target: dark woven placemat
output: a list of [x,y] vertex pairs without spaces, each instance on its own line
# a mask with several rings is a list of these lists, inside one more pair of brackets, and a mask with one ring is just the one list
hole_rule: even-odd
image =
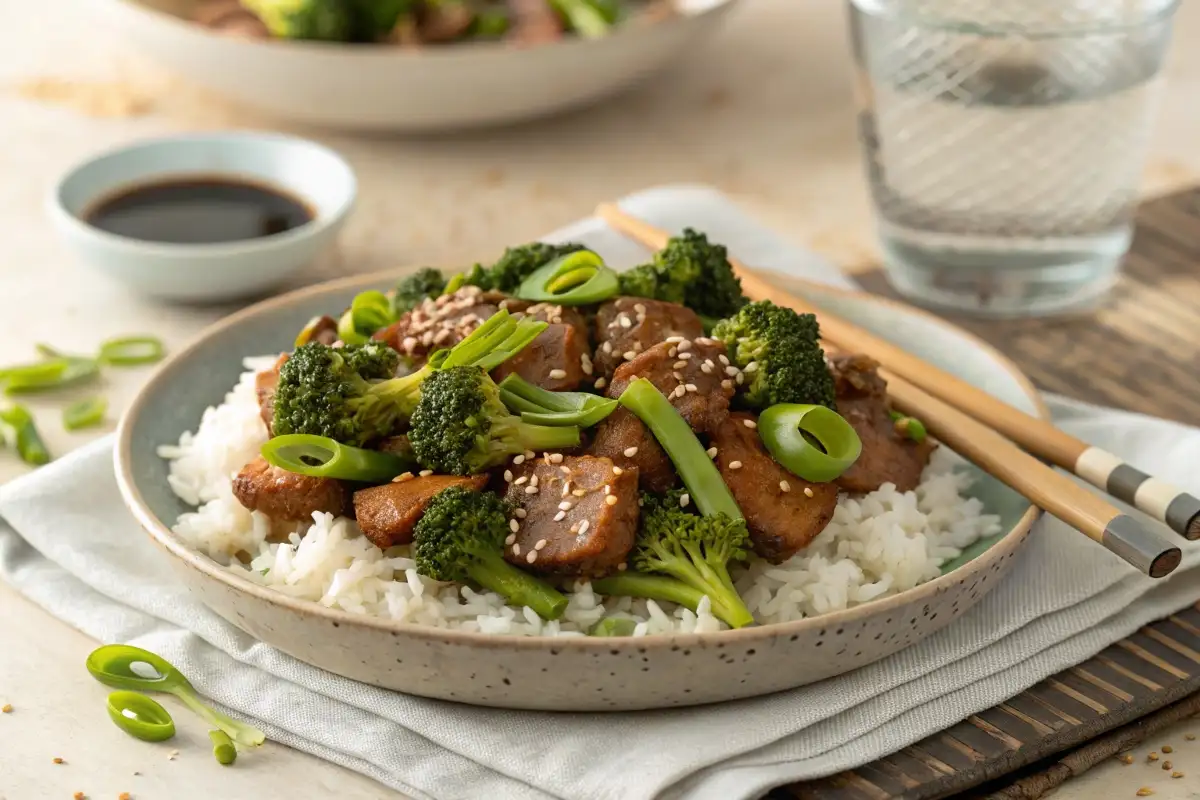
[[[1035,798],[1158,726],[1200,711],[1200,616],[1198,607],[1151,625],[1086,662],[1060,673],[1003,703],[877,762],[824,779],[775,790],[775,800],[932,800],[986,785],[987,789],[973,796],[992,798]],[[943,315],[996,346],[1018,364],[1040,388],[1084,400],[1197,424],[1200,418],[1200,188],[1152,199],[1139,208],[1136,233],[1120,282],[1105,306],[1091,313],[1057,318],[994,321]],[[897,296],[879,270],[855,276],[869,292]],[[1080,749],[1043,765],[1038,762],[1090,742]]]

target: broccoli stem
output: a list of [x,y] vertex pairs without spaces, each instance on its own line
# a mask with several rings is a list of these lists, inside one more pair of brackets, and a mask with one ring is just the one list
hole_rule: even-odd
[[593,591],[602,595],[637,597],[675,603],[695,611],[706,593],[675,578],[643,574],[634,572],[624,572],[610,577],[593,580],[591,584]]
[[700,547],[690,541],[682,544],[689,558],[662,548],[657,548],[656,554],[658,559],[657,570],[669,575],[673,579],[710,598],[713,614],[735,629],[754,623],[754,618],[737,591],[723,564],[715,565],[705,557]]
[[563,615],[569,600],[547,583],[509,564],[498,552],[474,553],[474,559],[465,569],[471,580],[483,587],[499,594],[512,604],[531,608],[544,620],[555,620]]
[[631,382],[619,398],[619,402],[640,418],[653,433],[671,459],[702,514],[706,516],[724,514],[734,520],[745,519],[718,470],[687,423],[658,389],[648,379],[640,378]]

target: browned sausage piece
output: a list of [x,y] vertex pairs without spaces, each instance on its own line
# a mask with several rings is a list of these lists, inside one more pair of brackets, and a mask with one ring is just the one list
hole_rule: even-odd
[[375,333],[372,338],[388,344],[415,364],[423,363],[431,352],[438,349],[452,347],[499,310],[499,304],[505,296],[494,292],[484,292],[475,286],[464,286],[452,294],[426,299],[391,325]]
[[353,494],[353,504],[358,525],[368,539],[382,549],[393,546],[411,543],[414,529],[432,498],[444,489],[454,486],[461,486],[474,491],[481,491],[489,481],[487,475],[466,477],[429,475],[360,490]]
[[[592,576],[601,575],[624,563],[634,543],[639,517],[637,472],[631,469],[616,474],[610,459],[587,456],[567,456],[558,465],[539,458],[510,468],[514,479],[509,485],[506,498],[526,514],[514,516],[519,527],[505,547],[504,558],[526,570],[543,573]],[[528,493],[532,485],[537,492]],[[529,561],[531,552],[538,553]]]
[[792,474],[775,462],[761,442],[757,430],[746,426],[747,421],[754,421],[753,414],[733,413],[714,432],[712,443],[718,450],[715,462],[746,519],[755,552],[772,563],[781,563],[809,544],[829,523],[837,506],[838,486],[832,483],[817,484],[808,482]]
[[282,354],[271,369],[261,371],[256,375],[255,382],[256,393],[260,409],[260,415],[267,429],[268,435],[273,435],[274,396],[280,379],[280,370],[282,366],[289,358],[288,354]]
[[675,335],[690,340],[703,336],[703,326],[698,316],[691,310],[678,304],[633,297],[620,297],[602,304],[598,310],[595,322],[595,335],[598,346],[594,358],[596,376],[607,381],[611,379],[615,370],[626,359],[625,354],[635,355]]
[[719,361],[726,353],[725,344],[701,336],[694,340],[660,343],[647,349],[635,358],[620,365],[614,374],[607,395],[616,399],[635,378],[647,378],[662,392],[694,430],[701,432],[713,430],[725,420],[735,386],[724,373],[725,366]]
[[315,511],[340,515],[346,512],[351,495],[343,482],[334,479],[303,476],[273,466],[260,456],[246,465],[233,480],[233,493],[242,505],[251,510],[260,512],[273,520],[292,521],[309,520]]
[[584,367],[592,369],[586,336],[573,326],[563,323],[551,323],[544,331],[518,354],[492,371],[492,378],[498,382],[514,372],[527,381],[551,391],[572,391],[578,389],[586,377]]
[[899,492],[910,491],[916,487],[936,445],[928,439],[920,444],[897,431],[889,413],[890,408],[886,392],[886,381],[877,374],[878,363],[863,355],[847,355],[831,358],[831,370],[835,379],[837,412],[853,426],[862,442],[862,452],[857,462],[836,481],[847,492],[868,493],[889,482],[894,484]]
[[635,414],[623,407],[619,407],[596,428],[594,438],[588,450],[592,455],[607,458],[622,469],[637,470],[642,490],[657,493],[664,493],[675,486],[678,479],[672,462],[654,436]]

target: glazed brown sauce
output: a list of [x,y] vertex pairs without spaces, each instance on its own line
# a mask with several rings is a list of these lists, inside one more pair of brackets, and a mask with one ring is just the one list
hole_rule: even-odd
[[142,184],[115,194],[100,201],[83,216],[88,223],[107,232],[144,241],[185,244],[202,244],[241,241],[267,237],[294,229],[312,220],[314,216],[309,207],[299,200],[275,188],[234,178],[212,177],[167,180]]

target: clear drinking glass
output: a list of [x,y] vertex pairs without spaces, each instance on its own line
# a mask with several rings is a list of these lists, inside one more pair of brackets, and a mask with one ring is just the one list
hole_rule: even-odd
[[898,290],[918,302],[997,316],[1043,313],[1090,306],[1112,286],[1132,235],[1132,217],[1177,0],[849,0],[852,37],[859,77],[860,129],[887,273]]

